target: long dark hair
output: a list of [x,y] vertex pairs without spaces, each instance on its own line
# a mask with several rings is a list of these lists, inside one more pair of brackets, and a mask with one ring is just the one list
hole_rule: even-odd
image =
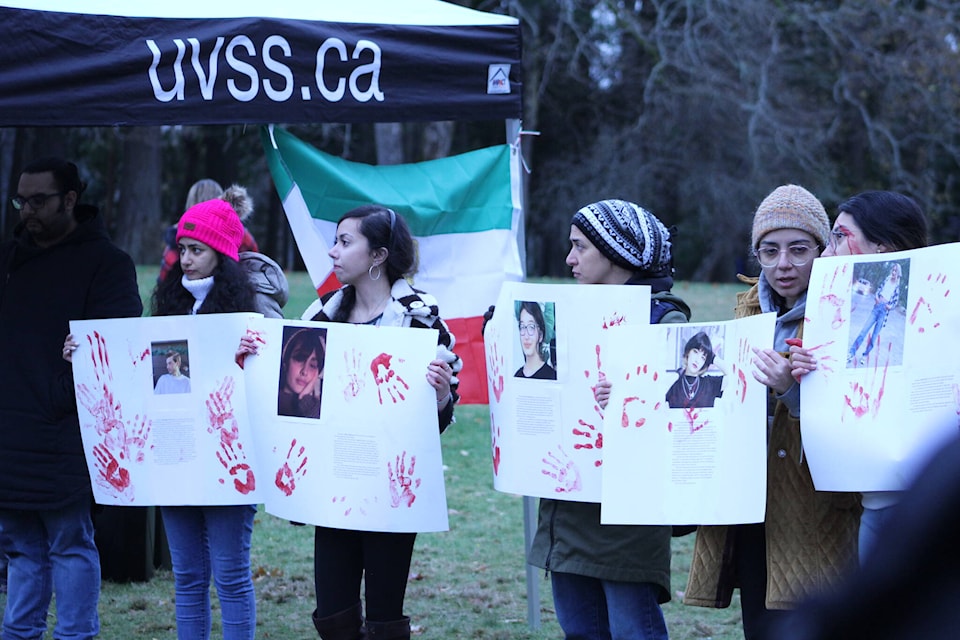
[[[417,266],[416,245],[406,221],[391,209],[377,204],[371,204],[357,207],[345,213],[338,221],[338,225],[346,219],[359,219],[359,231],[366,239],[371,251],[383,248],[388,252],[387,258],[382,267],[386,277],[391,286],[401,278],[412,276],[416,272]],[[343,299],[337,311],[331,320],[337,322],[346,322],[356,301],[356,293],[354,287],[345,287],[343,291]]]
[[304,328],[294,333],[283,348],[281,357],[280,374],[281,388],[286,388],[287,373],[292,359],[303,362],[307,361],[311,353],[316,354],[319,372],[322,374],[325,364],[325,345],[326,329]]
[[[219,259],[218,264],[213,271],[214,284],[197,313],[222,313],[256,311],[255,290],[246,272],[237,261],[218,253]],[[183,272],[178,260],[173,266],[165,279],[158,284],[151,297],[151,316],[189,315],[195,302],[193,295],[181,283]]]
[[919,248],[927,246],[927,222],[922,210],[912,198],[896,192],[886,191],[866,191],[852,197],[839,205],[838,212],[850,214],[869,242],[885,245],[888,250],[897,251]]

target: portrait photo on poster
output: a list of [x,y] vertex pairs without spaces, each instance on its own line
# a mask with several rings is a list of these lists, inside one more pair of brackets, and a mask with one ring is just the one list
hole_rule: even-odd
[[671,409],[713,408],[717,399],[722,397],[729,375],[729,366],[722,356],[725,329],[721,326],[699,326],[670,332],[674,340],[672,346],[675,357],[675,365],[670,365],[670,371],[676,373],[677,378],[668,389],[665,399]]
[[327,330],[322,328],[283,326],[282,347],[278,389],[278,416],[319,419],[321,410]]
[[879,355],[883,354],[885,366],[900,366],[903,360],[903,344],[908,304],[908,290],[910,258],[897,260],[854,264],[851,290],[850,317],[846,366],[852,368],[875,365]]
[[540,380],[557,380],[555,302],[515,301],[515,314],[518,330],[517,336],[519,347],[516,357],[517,369],[513,377]]
[[191,392],[189,351],[187,340],[176,340],[174,341],[152,342],[150,350],[152,363],[153,379],[153,393],[157,395],[174,394],[183,394]]

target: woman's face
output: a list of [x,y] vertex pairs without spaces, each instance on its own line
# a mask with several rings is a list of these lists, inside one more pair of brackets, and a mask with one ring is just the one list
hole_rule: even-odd
[[363,278],[368,277],[369,270],[374,263],[375,254],[371,250],[368,240],[360,231],[360,218],[346,218],[337,227],[335,242],[328,255],[333,261],[334,272],[341,283],[356,285]]
[[[771,266],[762,266],[762,275],[775,291],[785,299],[787,308],[792,308],[797,301],[807,291],[814,259],[819,255],[819,248],[813,236],[807,232],[795,229],[778,229],[768,233],[761,238],[758,249],[779,250],[779,255],[776,263]],[[800,249],[805,246],[810,257],[803,265],[797,266],[791,263],[791,248]]]
[[702,350],[698,348],[692,348],[687,354],[684,359],[685,365],[685,371],[686,375],[694,376],[698,376],[702,374],[704,370],[704,365],[706,361],[706,353]]
[[318,359],[315,351],[311,351],[309,355],[306,359],[297,359],[301,354],[296,354],[292,355],[289,361],[285,382],[287,387],[298,396],[313,385],[319,376],[320,372]]
[[835,222],[830,237],[830,242],[822,254],[824,257],[857,255],[878,253],[882,251],[882,245],[869,241],[864,235],[862,230],[856,223],[852,215],[841,211]]
[[566,258],[566,264],[571,267],[573,276],[580,284],[624,284],[627,279],[622,277],[622,271],[600,252],[576,225],[571,225],[569,239],[572,246]]
[[534,356],[539,357],[539,344],[542,342],[543,338],[538,326],[533,316],[525,310],[521,310],[520,314],[519,325],[520,339],[523,352],[526,358],[529,359]]
[[211,276],[219,263],[219,254],[207,244],[191,238],[184,237],[178,242],[180,257],[180,264],[184,274],[188,280],[197,280]]

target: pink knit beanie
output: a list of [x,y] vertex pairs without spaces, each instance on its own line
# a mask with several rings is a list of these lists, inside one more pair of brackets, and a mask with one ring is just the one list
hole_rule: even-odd
[[186,237],[203,242],[218,252],[236,261],[238,260],[238,252],[244,233],[244,227],[237,213],[229,203],[221,199],[215,199],[198,203],[184,213],[178,224],[176,240]]

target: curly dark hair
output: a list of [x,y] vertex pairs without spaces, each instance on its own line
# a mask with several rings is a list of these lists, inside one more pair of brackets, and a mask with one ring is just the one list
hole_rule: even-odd
[[[219,254],[220,260],[213,272],[214,284],[197,313],[222,313],[256,311],[255,289],[243,267],[236,261]],[[179,261],[174,264],[166,278],[155,287],[151,300],[151,316],[184,315],[189,314],[195,302],[193,295],[181,284],[183,273]]]

